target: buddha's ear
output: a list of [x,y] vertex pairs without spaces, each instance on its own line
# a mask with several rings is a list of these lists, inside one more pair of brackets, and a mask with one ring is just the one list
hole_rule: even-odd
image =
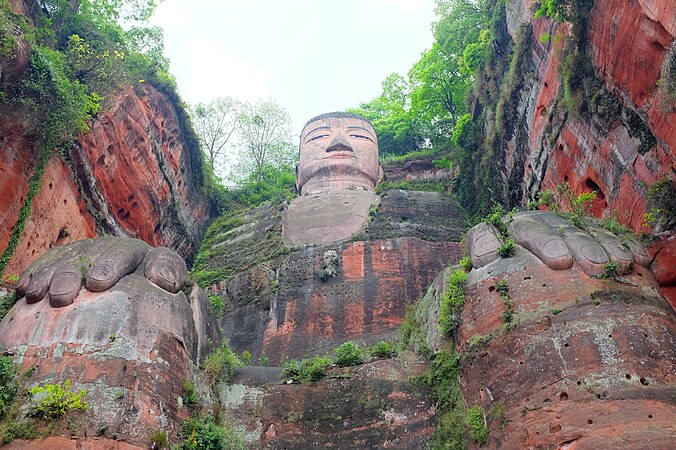
[[383,180],[384,176],[384,171],[381,165],[379,163],[379,167],[377,183],[376,184],[380,183]]

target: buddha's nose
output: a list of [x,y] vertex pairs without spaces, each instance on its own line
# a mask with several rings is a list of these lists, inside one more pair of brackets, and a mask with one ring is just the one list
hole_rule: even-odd
[[353,151],[353,150],[349,142],[345,136],[339,133],[331,142],[328,146],[326,150],[327,152],[338,151]]

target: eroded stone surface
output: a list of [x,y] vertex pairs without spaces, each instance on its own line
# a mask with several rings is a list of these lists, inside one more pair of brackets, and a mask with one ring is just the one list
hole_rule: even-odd
[[[639,264],[626,265],[632,270],[620,280],[589,277],[589,266],[598,256],[584,251],[591,236],[565,224],[562,234],[566,245],[578,247],[575,265],[565,270],[553,270],[528,251],[520,248],[514,258],[498,259],[470,273],[457,338],[457,348],[464,359],[459,382],[468,405],[479,405],[487,412],[504,405],[506,421],[501,421],[489,414],[489,448],[603,448],[628,446],[641,449],[666,448],[676,437],[669,423],[676,413],[676,391],[674,387],[676,368],[676,318],[672,309],[661,296],[652,273]],[[551,213],[527,213],[518,215],[508,228],[518,242],[525,237],[517,230],[524,224],[527,229],[560,223]],[[431,328],[438,319],[438,311],[428,306],[428,316],[419,321]],[[436,348],[443,345],[428,332],[424,337]],[[612,236],[604,235],[600,238],[606,245],[617,245]],[[499,293],[498,282],[508,285],[507,295]],[[537,249],[546,239],[528,242]],[[588,264],[580,264],[579,257],[588,258]],[[621,247],[624,257],[632,253]],[[573,240],[565,237],[575,232]]]
[[263,448],[317,449],[321,448],[362,449],[388,448],[413,449],[425,448],[434,428],[435,409],[424,386],[411,383],[410,378],[424,373],[426,364],[420,359],[406,353],[400,358],[381,360],[350,368],[328,370],[327,380],[301,385],[271,383],[263,386],[236,380],[234,385],[221,385],[222,411],[235,418],[237,426],[243,434]]
[[294,199],[285,212],[282,224],[282,239],[285,244],[291,246],[314,245],[321,245],[343,241],[364,230],[368,223],[370,210],[377,207],[380,202],[379,196],[372,192],[360,189],[352,190],[331,191],[305,195]]
[[[140,240],[108,237],[77,242],[51,251],[28,269],[20,281],[21,289],[35,294],[32,302],[21,298],[0,323],[0,342],[7,353],[13,355],[23,370],[37,368],[27,382],[31,384],[71,381],[71,390],[86,389],[90,409],[78,419],[87,436],[115,437],[128,443],[129,447],[146,445],[149,433],[161,428],[171,433],[179,431],[180,420],[187,418],[188,412],[178,406],[177,398],[183,394],[183,382],[204,359],[211,346],[219,342],[218,329],[208,310],[206,295],[194,285],[187,297],[182,291],[186,273],[174,270],[180,257],[169,249],[152,249]],[[80,287],[83,275],[86,281],[92,276],[97,280],[114,281],[113,285],[97,293]],[[55,304],[51,293],[74,292],[76,296],[64,304]],[[164,274],[163,281],[171,279],[169,291],[149,281],[158,273]],[[72,261],[86,261],[91,265],[87,276]],[[77,270],[77,281],[69,280],[75,266]],[[138,261],[130,263],[129,256],[134,254]],[[92,441],[91,445],[95,448],[101,441]],[[49,301],[40,297],[49,295]]]

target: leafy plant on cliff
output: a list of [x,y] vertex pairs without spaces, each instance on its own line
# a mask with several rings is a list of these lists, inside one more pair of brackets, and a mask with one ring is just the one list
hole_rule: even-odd
[[12,292],[12,293],[0,296],[0,320],[2,320],[12,307],[18,298],[16,292]]
[[328,369],[332,363],[331,359],[326,356],[317,356],[307,359],[300,360],[292,359],[283,361],[282,379],[289,380],[294,383],[304,383],[322,380],[325,376]]
[[464,286],[468,276],[466,272],[462,269],[455,269],[450,273],[447,283],[446,289],[442,295],[440,300],[439,319],[439,325],[442,332],[446,334],[452,333],[459,323],[459,316],[464,304],[465,295],[464,292]]
[[664,231],[676,228],[676,184],[667,175],[650,186],[647,194],[648,206],[650,209],[648,214],[653,230]]
[[208,379],[213,383],[217,381],[229,382],[237,369],[241,366],[241,362],[234,351],[229,346],[228,342],[224,341],[217,349],[206,358],[203,369]]
[[246,448],[242,439],[230,424],[217,422],[212,416],[208,415],[202,416],[193,416],[184,422],[182,428],[180,435],[183,440],[171,448],[177,450],[243,450]]
[[487,425],[484,411],[480,406],[476,405],[471,407],[467,410],[467,414],[465,422],[469,426],[472,439],[480,445],[485,444],[488,440],[489,430]]
[[455,351],[451,349],[436,353],[426,373],[420,377],[419,381],[430,387],[433,399],[436,403],[437,411],[437,422],[432,441],[432,448],[436,450],[447,449],[463,449],[467,447],[467,434],[465,430],[465,404],[458,378],[460,371],[460,358]]
[[10,356],[0,356],[0,421],[4,418],[8,410],[13,402],[18,390],[15,380],[17,372],[12,359]]
[[339,367],[355,366],[363,363],[364,357],[364,350],[358,345],[351,341],[348,341],[335,348],[334,351],[335,356],[334,363]]
[[86,390],[75,392],[70,390],[70,380],[66,380],[63,387],[59,384],[47,384],[30,389],[29,392],[36,402],[32,407],[30,414],[35,417],[51,420],[60,418],[70,411],[81,410],[88,411],[89,406],[87,402],[82,402],[82,398],[86,395]]
[[596,198],[596,191],[583,192],[577,195],[572,190],[568,183],[563,183],[556,186],[556,191],[546,190],[539,193],[540,203],[550,209],[551,211],[556,212],[567,218],[570,224],[586,231],[587,227],[586,219],[591,213],[591,207],[593,202]]

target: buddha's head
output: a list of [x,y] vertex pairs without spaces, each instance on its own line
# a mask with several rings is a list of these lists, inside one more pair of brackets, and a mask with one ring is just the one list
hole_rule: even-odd
[[310,120],[303,129],[301,136],[296,182],[299,194],[305,194],[351,188],[361,188],[372,191],[384,175],[378,159],[378,142],[374,128],[368,121],[354,114],[342,112],[334,112],[318,116]]

